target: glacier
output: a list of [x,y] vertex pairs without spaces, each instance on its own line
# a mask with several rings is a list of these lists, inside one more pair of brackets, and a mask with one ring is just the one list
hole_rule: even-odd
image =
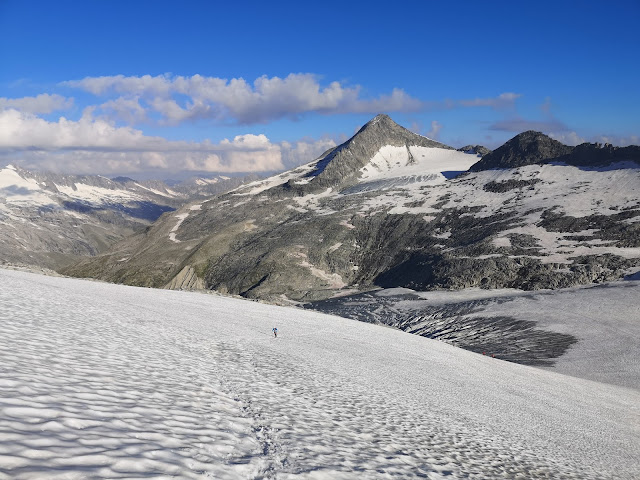
[[[281,307],[211,294],[141,288],[0,269],[0,479],[175,478],[257,479],[446,478],[521,478],[632,479],[640,469],[640,391],[502,361],[398,330],[291,307]],[[270,333],[277,326],[278,339]]]

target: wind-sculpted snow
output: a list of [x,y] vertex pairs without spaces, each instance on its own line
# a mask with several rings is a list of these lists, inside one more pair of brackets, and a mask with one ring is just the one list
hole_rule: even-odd
[[[637,452],[640,447],[639,392],[491,359],[401,331],[310,312],[203,294],[135,288],[0,270],[0,441],[0,479],[171,478],[328,478],[479,478],[632,479],[640,468]],[[279,327],[278,339],[270,335],[273,325]]]

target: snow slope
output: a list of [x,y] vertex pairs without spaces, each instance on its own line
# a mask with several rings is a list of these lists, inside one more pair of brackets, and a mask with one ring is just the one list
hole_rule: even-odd
[[446,179],[442,172],[449,172],[453,171],[459,173],[467,170],[478,160],[477,156],[458,151],[432,147],[410,146],[399,147],[388,145],[381,148],[361,171],[361,177],[363,181],[368,181],[393,178],[422,176],[432,174],[439,179],[438,184]]
[[[403,332],[312,312],[196,293],[145,289],[0,270],[0,479],[52,478],[434,478],[634,478],[640,468],[640,392],[492,359]],[[269,333],[274,325],[281,332],[276,340]]]
[[332,313],[356,320],[395,327],[403,331],[446,342],[456,346],[505,360],[549,369],[558,373],[640,390],[640,272],[627,280],[555,290],[526,291],[515,289],[485,289],[473,288],[456,291],[435,291],[419,292],[404,288],[398,288],[356,293],[323,301],[308,303],[305,307],[324,313]]

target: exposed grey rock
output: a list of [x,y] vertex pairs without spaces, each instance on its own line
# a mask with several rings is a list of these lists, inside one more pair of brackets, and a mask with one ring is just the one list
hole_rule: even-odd
[[605,166],[615,162],[629,161],[640,164],[640,146],[615,147],[610,144],[588,143],[583,143],[573,148],[570,154],[559,160],[571,165],[593,167]]
[[491,181],[484,185],[483,188],[486,191],[497,193],[503,193],[512,190],[516,189],[520,189],[532,186],[541,181],[538,179],[523,180],[515,179],[509,179],[509,180],[498,182]]
[[540,132],[530,131],[526,131],[516,136],[497,149],[487,154],[478,162],[471,167],[470,171],[478,171],[496,168],[512,168],[539,163],[556,159],[568,154],[571,152],[572,148],[552,139]]
[[483,156],[481,160],[472,166],[470,171],[479,171],[498,168],[502,169],[519,167],[534,164],[542,164],[554,162],[564,163],[577,166],[592,167],[606,166],[616,162],[628,161],[640,164],[640,146],[615,147],[610,144],[586,143],[573,147],[565,145],[540,132],[528,131],[519,134],[497,149]]
[[186,266],[163,288],[173,290],[204,290],[204,282],[197,276],[193,267],[189,266]]
[[458,151],[461,151],[470,154],[474,154],[480,156],[478,157],[482,157],[486,155],[491,152],[491,150],[481,145],[466,145],[466,146],[459,148]]

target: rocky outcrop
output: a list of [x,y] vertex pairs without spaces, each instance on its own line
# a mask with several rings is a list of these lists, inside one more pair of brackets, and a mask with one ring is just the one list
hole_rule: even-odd
[[470,171],[479,171],[498,168],[502,169],[522,167],[528,165],[547,162],[568,155],[573,149],[557,141],[540,132],[532,131],[526,131],[516,136],[497,149],[487,154],[478,162],[471,167]]
[[481,145],[467,145],[456,150],[466,153],[473,154],[482,157],[492,152],[491,150]]
[[567,155],[559,160],[571,165],[593,167],[605,166],[615,162],[619,162],[628,161],[640,164],[640,146],[617,147],[610,144],[590,143],[584,143],[577,146]]
[[171,290],[204,290],[204,282],[197,276],[193,266],[186,266],[163,288]]

